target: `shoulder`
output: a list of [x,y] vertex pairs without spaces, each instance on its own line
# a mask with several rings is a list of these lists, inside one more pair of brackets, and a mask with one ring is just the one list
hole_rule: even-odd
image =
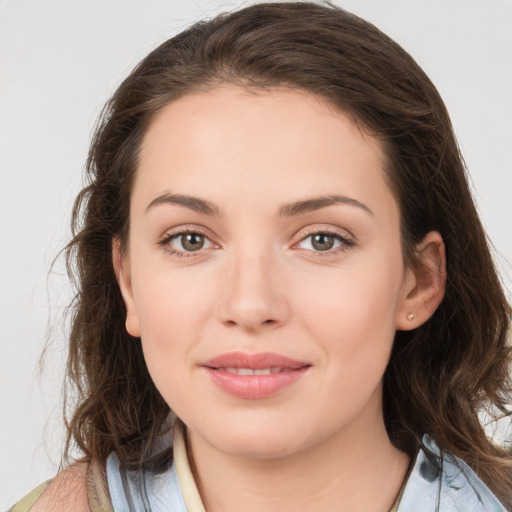
[[418,453],[407,482],[398,508],[399,512],[427,512],[434,510],[456,512],[462,511],[483,512],[506,512],[505,508],[469,466],[457,457],[441,452],[433,441],[425,437],[423,441],[423,446]]
[[[74,464],[61,471],[48,485],[44,484],[34,491],[36,500],[33,505],[23,500],[12,509],[13,512],[21,511],[40,512],[90,512],[89,502],[87,492],[87,478],[88,464]],[[37,498],[37,492],[42,492]],[[22,506],[24,501],[27,506]]]
[[[442,491],[442,495],[446,504],[452,507],[450,510],[465,510],[502,512],[506,512],[505,508],[487,486],[465,462],[457,457],[444,453],[442,481],[443,486]],[[456,503],[459,508],[454,508]]]

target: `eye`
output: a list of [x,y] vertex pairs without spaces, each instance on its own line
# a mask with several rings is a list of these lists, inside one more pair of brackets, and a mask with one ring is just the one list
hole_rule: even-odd
[[187,256],[187,253],[192,253],[212,247],[213,243],[202,233],[195,231],[187,231],[169,234],[159,243],[163,246],[172,254],[179,256]]
[[337,249],[344,247],[350,247],[354,244],[351,240],[337,233],[327,232],[317,232],[309,235],[302,239],[297,245],[299,248],[317,252],[323,252],[334,251]]

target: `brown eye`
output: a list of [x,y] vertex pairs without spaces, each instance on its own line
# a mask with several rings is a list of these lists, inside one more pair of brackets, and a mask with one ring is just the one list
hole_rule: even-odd
[[354,244],[352,240],[337,233],[332,232],[319,232],[308,235],[299,242],[298,247],[302,249],[305,249],[314,253],[334,253],[340,250],[347,249],[353,246]]
[[311,241],[312,245],[316,250],[321,251],[326,251],[332,249],[336,240],[334,236],[327,234],[323,233],[319,233],[311,236]]
[[185,233],[177,234],[172,237],[168,243],[172,249],[178,252],[194,252],[210,247],[211,243],[208,238],[204,235],[198,232],[187,232]]
[[188,234],[181,235],[181,243],[184,250],[189,251],[195,251],[199,250],[204,247],[205,238],[203,235],[196,233],[190,233]]

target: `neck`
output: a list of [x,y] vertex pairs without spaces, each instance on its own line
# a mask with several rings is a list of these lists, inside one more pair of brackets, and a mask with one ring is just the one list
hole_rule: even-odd
[[393,505],[403,483],[410,461],[408,456],[394,447],[389,440],[383,421],[366,423],[362,432],[360,428],[353,435],[349,432],[338,432],[315,446],[285,457],[266,459],[256,459],[233,456],[216,450],[192,433],[188,433],[189,459],[199,491],[207,512],[253,512],[264,510],[268,512],[281,511],[285,508],[297,512],[330,512],[341,508],[355,512],[388,512]]

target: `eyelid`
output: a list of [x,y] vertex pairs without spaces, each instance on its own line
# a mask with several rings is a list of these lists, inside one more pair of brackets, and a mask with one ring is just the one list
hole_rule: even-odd
[[187,225],[185,226],[178,226],[165,231],[163,235],[158,239],[157,244],[163,248],[170,254],[182,257],[189,257],[198,256],[211,249],[211,246],[205,249],[201,248],[196,251],[184,251],[170,247],[170,242],[174,239],[187,234],[198,234],[205,237],[212,245],[214,247],[220,246],[212,239],[213,237],[209,234],[209,230],[197,225]]
[[326,226],[319,225],[315,226],[311,226],[299,232],[294,238],[299,238],[291,247],[300,250],[297,246],[309,237],[316,234],[325,234],[334,237],[342,242],[342,246],[334,249],[323,251],[315,251],[304,249],[306,251],[319,255],[331,255],[349,248],[356,244],[356,239],[351,233],[344,229],[333,227],[335,226]]
[[[163,234],[157,242],[158,245],[164,248],[167,252],[176,256],[189,257],[202,255],[207,251],[213,248],[219,248],[221,245],[215,242],[209,230],[199,225],[185,225],[175,227],[168,230]],[[350,248],[356,244],[356,239],[351,233],[344,229],[332,226],[315,225],[302,229],[293,238],[297,240],[291,246],[292,249],[301,250],[297,246],[306,239],[311,236],[317,234],[325,234],[333,237],[342,242],[342,245],[334,249],[330,249],[325,251],[315,251],[308,249],[301,249],[307,252],[325,256],[334,254]],[[169,247],[170,241],[182,235],[188,234],[199,234],[205,237],[213,246],[205,249],[201,248],[196,251],[184,251]]]
[[356,239],[348,230],[330,225],[321,225],[315,225],[309,226],[298,231],[293,237],[298,241],[294,243],[296,243],[313,234],[326,233],[324,234],[337,235],[344,239],[352,241],[355,243]]

